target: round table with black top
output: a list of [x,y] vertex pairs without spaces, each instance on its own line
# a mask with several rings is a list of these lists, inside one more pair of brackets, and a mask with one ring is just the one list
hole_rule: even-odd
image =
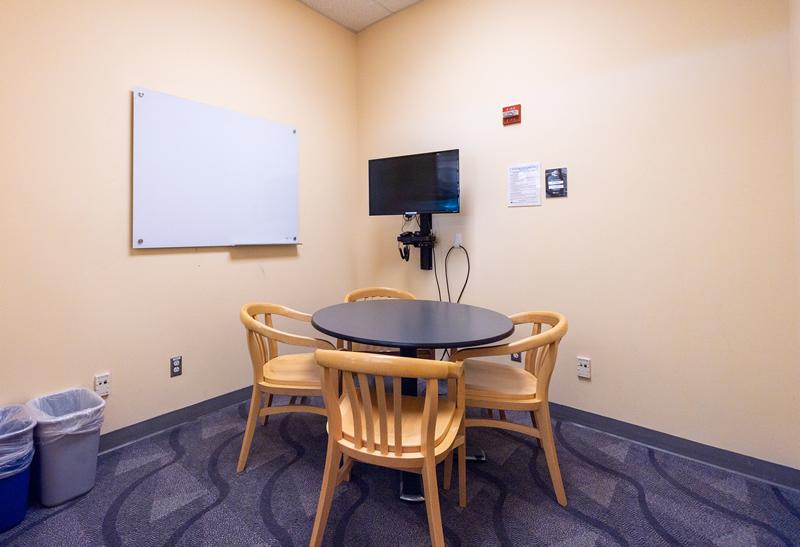
[[[416,357],[418,348],[444,349],[472,347],[499,341],[511,335],[515,328],[507,316],[490,310],[470,305],[421,300],[381,299],[338,304],[321,309],[312,315],[312,324],[318,331],[342,340],[364,344],[399,348],[402,356]],[[401,499],[408,501],[423,501],[420,475],[403,472],[401,484]],[[403,378],[402,383],[402,395],[418,395],[416,379]]]

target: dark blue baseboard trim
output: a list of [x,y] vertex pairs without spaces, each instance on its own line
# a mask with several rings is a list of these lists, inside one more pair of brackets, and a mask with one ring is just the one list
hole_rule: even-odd
[[252,387],[247,387],[194,404],[111,432],[101,435],[100,442],[100,453],[106,452],[159,432],[193,420],[201,416],[241,402],[248,399],[251,394]]
[[658,449],[666,451],[782,486],[800,490],[800,470],[707,445],[600,415],[551,402],[551,415],[560,420],[576,423]]
[[[589,427],[658,449],[666,451],[782,486],[800,490],[800,470],[718,448],[560,404],[551,403],[551,414],[555,418]],[[247,400],[252,392],[250,386],[244,388],[104,434],[100,440],[100,452],[106,452],[234,404]]]

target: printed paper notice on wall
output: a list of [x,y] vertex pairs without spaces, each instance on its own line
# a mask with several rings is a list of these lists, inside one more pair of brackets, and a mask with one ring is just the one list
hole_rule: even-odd
[[522,164],[510,166],[508,170],[508,207],[541,206],[541,163],[536,163]]

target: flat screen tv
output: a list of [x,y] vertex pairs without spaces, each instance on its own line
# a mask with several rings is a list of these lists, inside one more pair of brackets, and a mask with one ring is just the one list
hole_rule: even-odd
[[369,160],[369,215],[401,215],[407,213],[459,213],[459,150],[451,150]]

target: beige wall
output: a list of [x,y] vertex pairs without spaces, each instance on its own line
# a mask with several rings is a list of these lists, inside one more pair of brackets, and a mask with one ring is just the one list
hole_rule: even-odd
[[[355,36],[292,0],[133,2],[4,0],[0,5],[0,225],[5,242],[0,261],[0,405],[75,385],[89,386],[95,371],[113,372],[106,432],[247,385],[250,377],[237,309],[244,301],[273,300],[310,311],[337,300],[355,285],[388,284],[412,289],[422,297],[436,297],[432,274],[398,261],[394,240],[400,219],[366,217],[366,158],[454,147],[462,150],[462,214],[434,219],[446,250],[455,232],[462,232],[474,265],[465,301],[509,313],[539,307],[564,311],[571,322],[552,389],[555,401],[746,454],[800,468],[800,439],[796,434],[799,338],[800,108],[795,110],[795,169],[792,181],[792,104],[800,104],[800,85],[791,86],[790,62],[800,83],[800,32],[790,43],[788,2],[565,1],[427,0]],[[297,126],[301,137],[301,248],[275,248],[130,251],[130,88],[139,85]],[[504,206],[506,165],[533,160],[570,169],[570,197],[537,208],[509,209]],[[507,128],[500,126],[500,107],[523,102],[524,124]],[[573,369],[578,353],[593,357],[593,381],[579,383]],[[185,375],[168,379],[168,357],[183,354]],[[462,279],[463,258],[452,259],[453,279]],[[359,246],[341,246],[342,238],[357,234]],[[798,0],[793,0],[795,28],[800,30]]]
[[[800,0],[791,0],[790,6],[791,22],[791,60],[792,84],[793,126],[794,179],[796,211],[800,212]],[[800,214],[796,214],[795,217],[798,235],[796,244],[798,264],[800,261]]]
[[[0,6],[0,231],[3,235],[0,278],[0,405],[71,386],[90,386],[95,372],[109,370],[113,376],[105,432],[246,386],[252,378],[237,309],[246,301],[273,300],[307,311],[338,300],[355,283],[346,250],[337,244],[349,228],[340,221],[350,201],[345,190],[354,179],[356,147],[356,36],[293,0],[160,1],[76,0],[2,0]],[[297,126],[300,139],[300,234],[304,244],[299,248],[197,249],[138,252],[130,251],[131,133],[131,87],[141,86]],[[184,356],[184,376],[170,380],[168,358],[179,353]],[[343,263],[320,274],[320,264]]]
[[[358,258],[357,283],[398,285],[435,298],[434,275],[399,261],[393,239],[399,229],[399,218],[366,218],[366,159],[449,147],[461,149],[462,214],[434,218],[434,228],[444,238],[440,261],[455,232],[461,232],[472,259],[472,276],[464,301],[508,313],[541,308],[563,311],[570,319],[570,332],[562,345],[552,393],[557,402],[775,462],[800,467],[798,333],[798,253],[792,169],[788,2],[673,1],[566,1],[427,0],[366,30],[358,36],[360,190],[354,212],[366,241]],[[546,167],[569,167],[569,198],[546,201],[542,207],[509,209],[505,205],[505,175],[508,164],[538,160]],[[523,125],[504,128],[499,121],[502,105],[523,104]],[[589,355],[594,363],[591,383],[576,379],[575,355]],[[463,279],[463,259],[452,260],[453,279]]]

